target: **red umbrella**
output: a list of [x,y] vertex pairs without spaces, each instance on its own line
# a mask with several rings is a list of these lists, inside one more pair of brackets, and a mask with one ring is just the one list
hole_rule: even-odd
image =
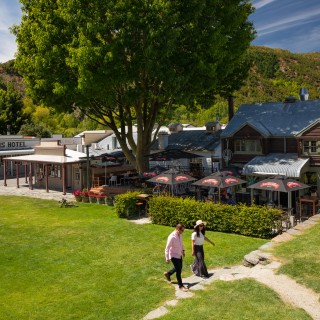
[[147,180],[147,182],[154,182],[159,184],[163,184],[171,186],[171,190],[173,194],[173,186],[177,185],[194,181],[197,179],[189,175],[182,173],[179,172],[173,169],[169,170],[164,172],[152,178]]

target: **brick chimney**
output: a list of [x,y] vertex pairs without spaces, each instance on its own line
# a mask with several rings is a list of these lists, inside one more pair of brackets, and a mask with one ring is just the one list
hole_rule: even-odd
[[228,98],[228,113],[229,123],[230,121],[234,115],[234,97],[230,95]]

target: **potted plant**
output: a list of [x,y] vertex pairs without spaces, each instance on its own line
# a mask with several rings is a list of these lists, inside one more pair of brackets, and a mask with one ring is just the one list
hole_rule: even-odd
[[83,202],[84,202],[88,203],[89,201],[89,193],[86,188],[84,188],[81,193],[82,201]]
[[81,202],[82,200],[82,191],[80,190],[76,190],[73,192],[73,196],[74,195],[77,202]]

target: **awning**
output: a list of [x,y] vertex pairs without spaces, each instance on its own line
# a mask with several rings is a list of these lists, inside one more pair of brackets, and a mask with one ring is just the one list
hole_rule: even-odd
[[0,156],[10,156],[17,155],[32,154],[34,153],[34,149],[26,149],[12,150],[9,149],[5,150],[0,150]]
[[242,172],[243,175],[283,175],[287,177],[298,178],[301,176],[301,173],[305,172],[307,168],[306,164],[307,164],[310,158],[298,158],[297,154],[285,154],[273,153],[266,156],[257,156],[245,165]]
[[84,154],[73,150],[67,149],[66,148],[66,153],[65,151],[66,156],[48,155],[44,155],[34,154],[24,155],[4,158],[4,160],[21,161],[36,163],[45,163],[60,164],[64,164],[77,163],[85,161],[85,159],[80,157],[84,155]]

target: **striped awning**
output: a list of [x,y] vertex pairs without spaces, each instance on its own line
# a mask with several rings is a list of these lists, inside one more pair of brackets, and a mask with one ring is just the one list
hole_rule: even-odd
[[266,156],[257,156],[245,165],[242,172],[243,175],[283,175],[287,177],[298,178],[301,176],[301,173],[305,172],[308,167],[309,158],[298,158],[297,154],[285,154],[273,153]]

